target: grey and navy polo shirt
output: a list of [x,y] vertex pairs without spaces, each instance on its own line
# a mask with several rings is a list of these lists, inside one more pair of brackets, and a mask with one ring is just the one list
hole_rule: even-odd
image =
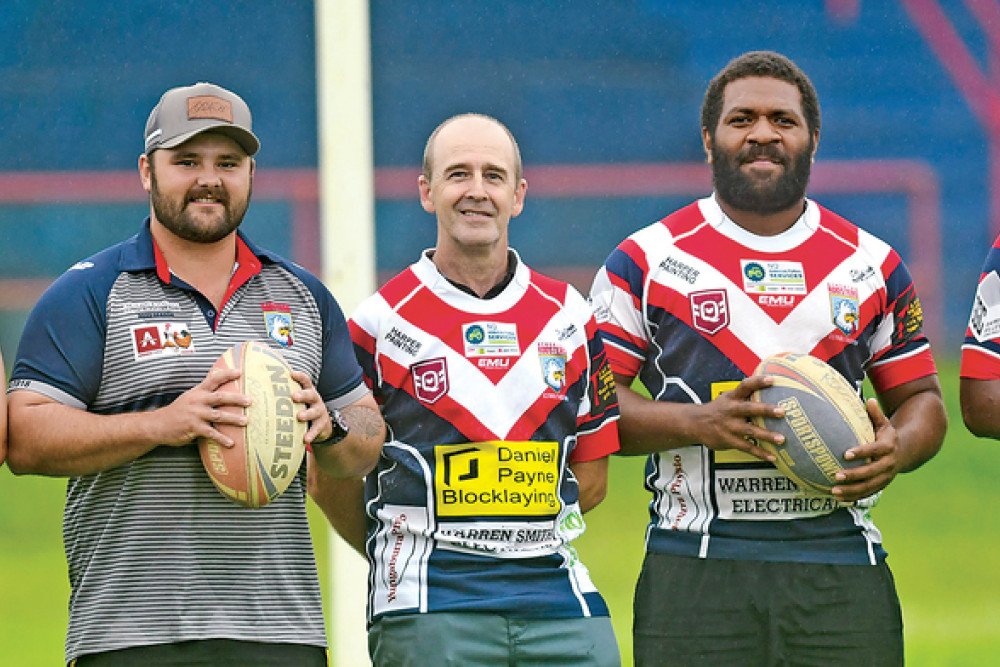
[[[180,447],[159,447],[125,465],[96,474],[69,479],[64,517],[64,539],[71,589],[66,658],[134,646],[212,638],[326,646],[321,599],[305,507],[305,465],[283,496],[262,509],[243,509],[222,496],[211,484],[194,445]],[[32,390],[72,407],[100,414],[147,411],[164,406],[201,381],[219,355],[237,342],[256,339],[280,350],[293,368],[308,373],[329,407],[344,407],[367,394],[341,308],[321,282],[307,271],[238,237],[237,265],[221,310],[170,272],[151,235],[148,219],[139,234],[74,265],[45,292],[27,320],[12,372],[9,391]]]

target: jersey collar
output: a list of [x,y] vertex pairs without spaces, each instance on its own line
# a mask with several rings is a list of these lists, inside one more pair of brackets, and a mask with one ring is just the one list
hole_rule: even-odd
[[[128,242],[123,250],[121,257],[122,270],[131,271],[155,270],[159,278],[165,283],[170,283],[172,278],[166,261],[155,242],[150,229],[150,218],[147,217],[139,233]],[[254,275],[260,273],[264,261],[274,262],[275,258],[271,253],[258,247],[238,229],[237,231],[237,266],[233,274],[226,296],[227,300],[236,289]]]

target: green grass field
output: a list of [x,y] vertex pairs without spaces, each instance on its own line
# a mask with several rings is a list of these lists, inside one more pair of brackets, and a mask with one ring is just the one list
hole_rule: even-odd
[[[911,667],[991,665],[1000,647],[1000,568],[993,559],[1000,550],[1000,518],[993,516],[993,502],[1000,504],[1000,486],[992,478],[1000,468],[1000,442],[979,440],[965,431],[957,407],[957,367],[945,363],[941,369],[952,426],[941,454],[920,470],[897,478],[872,513],[884,536],[903,607],[908,663]],[[59,664],[62,659],[68,589],[61,544],[61,516],[65,480],[12,476],[5,467],[0,475],[0,664],[14,667]],[[631,595],[642,557],[647,498],[642,486],[642,459],[618,458],[612,460],[608,500],[588,515],[588,533],[575,544],[610,606],[626,666],[630,664]],[[326,560],[325,538],[317,534],[321,563]],[[312,512],[314,531],[324,531],[322,519]]]

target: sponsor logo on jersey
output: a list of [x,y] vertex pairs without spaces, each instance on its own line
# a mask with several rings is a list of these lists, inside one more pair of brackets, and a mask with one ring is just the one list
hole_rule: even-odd
[[969,323],[969,327],[977,340],[983,342],[994,338],[1000,335],[1000,276],[994,271],[990,271],[978,285]]
[[179,302],[162,300],[148,301],[127,302],[109,306],[113,312],[137,317],[141,319],[151,319],[168,320],[175,319],[182,310],[182,306]]
[[499,357],[520,356],[520,351],[516,325],[509,323],[482,322],[464,324],[462,328],[464,345],[464,353],[466,357],[477,357],[488,356]]
[[490,370],[505,370],[510,367],[511,359],[507,357],[501,358],[484,357],[476,360],[476,365],[480,368]]
[[795,297],[790,295],[778,295],[765,294],[757,296],[758,305],[765,307],[792,308],[795,304]]
[[135,360],[145,360],[166,355],[183,354],[195,352],[194,340],[186,323],[178,322],[159,322],[133,326],[130,328]]
[[690,293],[689,298],[692,314],[692,323],[696,329],[710,335],[714,335],[729,325],[729,310],[727,294],[724,289],[716,289]]
[[391,610],[417,608],[426,590],[421,588],[421,560],[417,552],[425,542],[423,536],[430,534],[428,512],[425,507],[396,505],[387,503],[379,508],[377,521],[379,525],[371,538],[376,544],[374,550],[382,566],[377,569],[377,576],[372,579],[371,600],[373,614],[379,614]]
[[852,286],[832,283],[828,285],[833,323],[844,335],[849,335],[857,331],[859,316],[859,307],[858,290]]
[[401,579],[400,572],[400,559],[405,538],[405,527],[407,516],[404,512],[393,519],[389,535],[392,548],[387,570],[388,579],[387,602],[391,603],[396,601],[399,583]]
[[664,271],[681,279],[691,285],[695,284],[699,275],[699,270],[687,264],[668,256],[660,263],[659,267]]
[[595,417],[601,415],[611,407],[617,404],[616,386],[612,370],[606,358],[606,353],[602,352],[600,357],[592,364],[594,371],[590,379],[588,391],[591,404],[590,414]]
[[538,346],[539,356],[543,378],[546,384],[556,395],[560,395],[566,390],[566,367],[567,357],[565,349],[559,345],[550,343],[540,342]]
[[828,514],[844,506],[832,496],[806,494],[791,480],[775,469],[754,469],[736,466],[718,470],[716,474],[716,496],[720,518],[732,520],[782,520],[820,516]]
[[575,324],[571,323],[568,327],[561,329],[556,330],[556,334],[559,341],[564,341],[568,339],[577,333],[578,329]]
[[291,347],[293,340],[293,326],[290,305],[283,303],[266,302],[261,305],[264,314],[266,329],[269,337],[283,347]]
[[401,331],[397,327],[393,327],[385,335],[384,340],[411,356],[416,356],[422,347],[422,343]]
[[424,403],[433,404],[443,397],[448,392],[449,384],[446,359],[442,357],[419,362],[409,368],[413,379],[414,391],[417,398]]
[[921,304],[911,284],[899,297],[893,305],[894,328],[890,338],[893,346],[903,345],[915,339],[921,334],[923,321]]
[[557,493],[560,467],[559,447],[557,442],[537,442],[490,441],[455,445],[440,445],[435,447],[435,490],[437,514],[442,517],[506,516],[511,517],[553,517],[558,513],[561,504]]
[[800,262],[787,261],[741,260],[741,268],[743,276],[743,288],[747,293],[768,294],[806,294],[807,290],[803,266]]
[[875,269],[871,266],[866,266],[863,270],[851,269],[849,273],[852,281],[856,283],[864,281],[875,277]]
[[676,504],[676,511],[671,513],[671,529],[680,530],[685,522],[690,522],[691,509],[688,504],[687,499],[693,496],[689,477],[683,466],[683,458],[678,454],[674,454],[672,464],[674,474],[664,489],[670,495],[672,504]]

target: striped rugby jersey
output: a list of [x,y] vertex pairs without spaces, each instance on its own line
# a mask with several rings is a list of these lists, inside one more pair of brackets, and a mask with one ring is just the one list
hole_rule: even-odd
[[1000,274],[1000,237],[998,237],[988,253],[982,269],[962,348],[960,374],[964,378],[989,380],[1000,378]]
[[447,282],[426,254],[362,304],[349,322],[360,363],[391,431],[376,470],[367,477],[368,553],[370,563],[369,616],[442,611],[489,612],[529,618],[550,617],[607,616],[607,607],[569,543],[584,531],[584,524],[578,503],[578,485],[567,464],[601,458],[617,450],[617,396],[593,317],[584,298],[573,288],[532,271],[519,260],[512,281],[493,299],[478,299]]
[[[244,509],[226,499],[210,482],[194,445],[158,448],[119,468],[69,479],[64,518],[64,539],[71,587],[66,662],[82,654],[136,646],[212,638],[326,646],[321,600],[305,508],[305,465],[283,496],[262,509]],[[70,406],[99,414],[138,412],[162,407],[202,380],[220,354],[237,342],[256,339],[280,350],[293,368],[309,374],[330,407],[347,405],[367,394],[340,307],[316,277],[240,237],[236,268],[223,309],[218,314],[206,299],[170,273],[152,240],[148,220],[138,235],[84,260],[65,272],[43,295],[27,320],[12,373],[11,390],[33,390]]]
[[[593,281],[592,302],[613,371],[628,377],[638,377],[656,400],[705,404],[752,373],[761,358],[785,351],[809,353],[829,363],[860,389],[866,373],[878,391],[936,373],[911,278],[897,253],[877,238],[811,201],[797,223],[780,235],[760,238],[727,219],[713,196],[698,201],[631,235],[613,251]],[[804,495],[769,463],[734,450],[717,452],[697,444],[659,452],[647,458],[646,487],[652,493],[647,551],[712,558],[866,564],[885,559],[881,536],[868,515],[875,496],[853,507],[839,506],[833,499]]]

